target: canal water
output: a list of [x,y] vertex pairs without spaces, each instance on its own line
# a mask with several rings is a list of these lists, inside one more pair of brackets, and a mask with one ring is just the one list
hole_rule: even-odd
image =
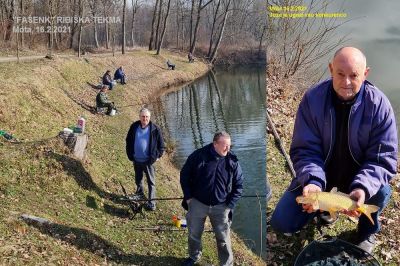
[[163,95],[157,101],[155,115],[156,120],[162,127],[168,131],[169,137],[176,142],[175,162],[179,168],[183,165],[186,159],[194,150],[211,143],[214,133],[223,130],[231,134],[232,146],[231,150],[238,156],[245,178],[244,185],[244,195],[259,195],[264,197],[259,200],[255,198],[241,198],[234,212],[232,228],[256,254],[265,255],[265,222],[266,201],[265,196],[267,192],[266,183],[266,143],[265,139],[266,129],[265,105],[266,99],[265,66],[242,66],[228,69],[215,69],[193,83]]

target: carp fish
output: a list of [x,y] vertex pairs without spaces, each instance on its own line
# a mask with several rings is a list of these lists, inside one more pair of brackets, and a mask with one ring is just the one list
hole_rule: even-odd
[[349,195],[341,192],[338,192],[336,188],[332,188],[331,192],[309,192],[308,197],[300,196],[296,197],[296,202],[299,204],[308,204],[312,205],[313,209],[316,210],[326,211],[329,212],[331,217],[335,219],[337,217],[336,213],[339,211],[345,211],[343,210],[351,211],[355,210],[367,216],[373,225],[374,222],[370,214],[378,211],[379,207],[372,205],[364,204],[360,207],[356,207],[356,201],[352,200]]

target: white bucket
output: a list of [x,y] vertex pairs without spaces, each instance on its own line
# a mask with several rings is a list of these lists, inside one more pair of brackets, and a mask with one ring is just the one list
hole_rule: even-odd
[[112,116],[114,116],[116,113],[116,109],[113,109],[111,110],[109,115]]

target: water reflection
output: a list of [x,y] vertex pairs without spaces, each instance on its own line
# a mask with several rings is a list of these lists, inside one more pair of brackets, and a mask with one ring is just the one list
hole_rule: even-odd
[[[193,83],[178,90],[162,96],[157,100],[155,114],[157,122],[168,131],[169,136],[177,142],[175,157],[177,166],[181,167],[190,153],[197,149],[210,143],[216,131],[225,130],[231,134],[233,151],[239,158],[245,178],[244,189],[244,195],[266,195],[265,168],[266,154],[265,131],[266,127],[265,108],[265,67],[254,67],[236,67],[229,70],[218,69]],[[258,255],[265,248],[263,244],[265,237],[265,198],[261,198],[261,211],[257,198],[242,198],[235,210],[233,228]]]

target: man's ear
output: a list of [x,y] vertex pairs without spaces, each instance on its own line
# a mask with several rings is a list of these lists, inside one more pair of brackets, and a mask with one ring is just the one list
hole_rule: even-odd
[[364,73],[364,79],[366,79],[369,73],[370,69],[369,67],[366,67],[366,69]]
[[331,76],[333,76],[333,67],[332,63],[328,63],[330,64],[328,65],[329,67],[329,71],[330,69]]

